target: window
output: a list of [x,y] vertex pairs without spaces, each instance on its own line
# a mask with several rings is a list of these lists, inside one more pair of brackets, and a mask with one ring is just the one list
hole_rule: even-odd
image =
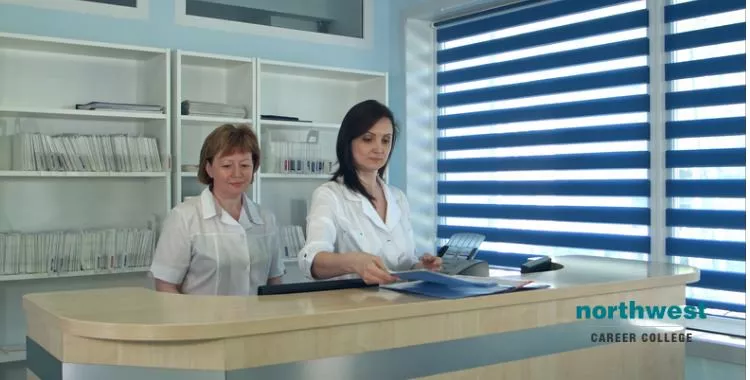
[[688,303],[701,302],[723,315],[732,316],[734,312],[745,312],[745,162],[746,158],[745,133],[745,1],[726,0],[721,2],[698,1],[672,3],[665,7],[666,31],[665,50],[668,54],[665,68],[667,121],[665,130],[668,150],[666,155],[668,208],[666,215],[668,230],[665,253],[675,262],[701,268],[701,280],[688,289]]
[[283,1],[265,0],[250,2],[234,0],[178,0],[175,5],[177,9],[177,21],[182,24],[241,32],[246,32],[304,39],[311,41],[339,43],[360,44],[369,39],[369,17],[371,17],[371,0],[291,0]]
[[149,16],[149,0],[0,0],[0,4],[7,3],[34,7],[91,14],[113,17],[137,19],[147,19]]
[[[486,235],[479,256],[493,264],[517,267],[529,257],[540,255],[582,254],[648,260],[655,255],[702,269],[701,281],[687,289],[688,303],[702,302],[722,317],[745,319],[745,1],[688,1],[603,0],[575,2],[530,0],[490,12],[437,24],[438,101],[438,237],[445,242],[454,232],[469,231]],[[649,25],[649,9],[664,10],[664,25]],[[666,53],[650,55],[650,38],[660,38]],[[664,66],[664,82],[650,77],[652,63]],[[653,128],[662,128],[663,136],[652,142]],[[651,145],[666,147],[665,154],[649,151]],[[666,211],[650,207],[653,203],[666,205]],[[652,166],[652,161],[664,162],[666,167]]]
[[518,266],[530,256],[546,254],[585,254],[646,260],[650,249],[648,119],[648,17],[645,1],[609,1],[611,6],[601,7],[599,2],[560,2],[502,13],[481,20],[438,29],[439,139],[439,238],[449,238],[454,232],[470,230],[487,236],[481,256],[496,265]]

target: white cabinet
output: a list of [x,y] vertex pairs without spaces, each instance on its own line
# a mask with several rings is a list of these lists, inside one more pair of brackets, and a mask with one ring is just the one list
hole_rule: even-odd
[[[26,331],[20,299],[24,293],[103,286],[147,285],[146,270],[150,262],[159,222],[171,207],[171,181],[168,164],[171,151],[169,88],[170,57],[168,50],[115,45],[0,33],[0,311],[0,362],[22,360]],[[154,107],[117,107],[113,109],[102,103],[92,110],[75,107],[91,102],[149,105]]]

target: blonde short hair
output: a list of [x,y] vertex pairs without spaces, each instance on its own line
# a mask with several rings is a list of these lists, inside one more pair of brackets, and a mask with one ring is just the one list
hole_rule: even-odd
[[237,125],[229,124],[225,124],[218,127],[207,136],[200,151],[200,158],[198,172],[198,179],[201,183],[213,186],[213,179],[207,174],[206,165],[212,163],[213,159],[236,153],[250,153],[253,161],[253,173],[258,171],[261,154],[257,136],[253,130],[247,125],[243,124]]

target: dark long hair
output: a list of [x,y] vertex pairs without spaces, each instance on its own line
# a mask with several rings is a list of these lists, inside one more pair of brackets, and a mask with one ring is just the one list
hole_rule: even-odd
[[383,118],[389,119],[393,126],[393,135],[391,141],[391,147],[385,165],[378,172],[378,176],[382,179],[393,152],[397,135],[397,128],[392,111],[385,105],[375,100],[366,100],[355,105],[345,114],[338,133],[336,148],[338,167],[330,180],[334,181],[341,177],[345,186],[351,190],[360,193],[373,203],[374,197],[364,188],[357,175],[352,149],[353,140],[365,134],[379,121]]

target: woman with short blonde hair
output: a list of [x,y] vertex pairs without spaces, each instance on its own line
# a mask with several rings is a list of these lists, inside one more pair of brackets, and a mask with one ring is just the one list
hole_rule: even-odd
[[257,137],[249,126],[225,124],[218,127],[205,138],[200,154],[198,180],[207,186],[199,196],[186,200],[171,210],[164,223],[154,255],[151,269],[157,291],[190,294],[231,295],[255,295],[260,285],[280,283],[285,272],[279,235],[274,215],[262,209],[248,198],[246,193],[256,174],[261,155]]

